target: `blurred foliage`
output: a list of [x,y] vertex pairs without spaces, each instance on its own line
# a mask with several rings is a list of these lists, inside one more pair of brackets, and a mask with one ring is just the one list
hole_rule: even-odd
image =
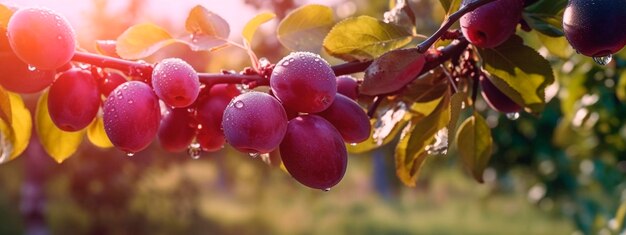
[[[480,99],[476,105],[492,132],[494,153],[483,176],[485,184],[476,184],[460,166],[458,155],[453,148],[447,157],[428,157],[415,188],[404,188],[395,175],[393,148],[399,140],[384,140],[385,146],[373,152],[351,156],[346,176],[339,186],[326,193],[303,187],[278,168],[269,167],[258,159],[251,159],[228,148],[213,154],[204,154],[200,160],[191,160],[184,154],[166,154],[156,144],[131,158],[114,149],[97,149],[83,144],[76,156],[59,165],[47,156],[34,138],[22,158],[0,166],[0,234],[21,234],[33,230],[33,225],[43,221],[51,234],[390,234],[570,234],[575,231],[586,234],[618,234],[623,228],[626,195],[626,122],[626,52],[616,55],[613,63],[603,67],[596,66],[592,60],[575,54],[564,40],[520,31],[525,44],[539,51],[552,64],[557,82],[546,90],[546,96],[551,98],[540,115],[522,114],[518,120],[510,120],[504,115],[491,111]],[[170,56],[182,57],[201,71],[216,71],[247,66],[245,52],[227,49],[212,54],[192,52],[183,45],[171,45],[148,61]],[[113,39],[138,20],[133,18],[146,1],[135,1],[122,11],[108,14],[98,10],[107,4],[107,0],[98,0],[89,20],[95,25],[93,35],[100,35],[97,39]],[[417,18],[414,31],[427,36],[435,31],[446,14],[437,0],[413,0],[411,7]],[[387,1],[356,0],[336,3],[333,7],[339,18],[362,14],[382,19],[389,6]],[[276,62],[286,52],[272,32],[259,31],[253,46],[258,54]],[[289,10],[297,6],[298,0],[268,1],[245,0],[254,7],[275,9],[278,18],[284,18]],[[26,104],[33,113],[35,99],[25,96]]]

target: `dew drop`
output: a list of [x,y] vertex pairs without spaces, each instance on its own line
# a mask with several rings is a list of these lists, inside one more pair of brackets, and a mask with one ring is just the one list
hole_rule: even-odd
[[195,160],[195,159],[199,159],[202,151],[201,148],[200,144],[196,142],[192,142],[188,147],[188,148],[187,152],[190,157]]
[[328,192],[332,189],[330,188],[326,188],[321,191]]
[[132,157],[136,154],[132,152],[128,152],[125,154],[129,157]]
[[128,100],[128,104],[133,104],[135,102],[132,100]]
[[238,90],[242,93],[246,93],[250,91],[250,86],[248,84],[244,83],[242,84],[237,84],[236,86]]
[[506,117],[510,120],[516,120],[520,117],[520,113],[519,112],[516,112],[512,113],[506,113]]
[[282,64],[284,66],[288,66],[289,64],[289,62],[287,61]]
[[351,146],[355,146],[359,143],[350,143]]
[[271,64],[269,60],[267,58],[263,57],[259,59],[259,65],[262,67],[266,67],[270,65]]
[[33,71],[37,70],[38,69],[34,66],[29,64],[28,66],[28,70],[32,72]]
[[241,101],[236,101],[234,104],[235,107],[238,108],[242,108],[244,107],[244,103]]
[[260,156],[260,154],[256,152],[251,152],[253,153],[249,153],[249,156],[252,158],[256,158]]
[[123,85],[122,89],[126,90],[127,88],[128,90],[128,85],[124,84],[126,85]]
[[598,64],[603,66],[606,65],[612,61],[612,56],[610,53],[609,55],[600,57],[593,57],[593,60]]

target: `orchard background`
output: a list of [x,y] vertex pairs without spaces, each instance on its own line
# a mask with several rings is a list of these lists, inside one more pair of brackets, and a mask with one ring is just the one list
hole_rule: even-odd
[[[247,154],[227,144],[222,149],[201,152],[194,142],[188,151],[171,153],[156,139],[144,150],[128,154],[111,146],[103,126],[92,124],[83,132],[61,132],[46,113],[48,90],[26,94],[0,92],[0,117],[3,136],[0,172],[0,234],[195,234],[202,233],[237,234],[621,234],[626,213],[624,174],[626,170],[626,129],[623,121],[626,111],[626,53],[591,58],[577,53],[563,35],[562,23],[566,0],[525,1],[520,25],[514,15],[507,22],[516,28],[514,35],[493,48],[470,38],[470,46],[456,23],[443,34],[435,33],[448,16],[457,17],[461,0],[383,1],[204,1],[175,3],[145,0],[119,1],[0,1],[0,22],[6,23],[13,7],[45,6],[68,18],[77,35],[77,51],[71,65],[97,74],[113,71],[125,62],[101,62],[91,55],[119,56],[132,62],[124,78],[144,81],[146,68],[172,57],[182,58],[201,74],[201,81],[237,82],[238,90],[268,92],[265,73],[292,51],[313,51],[329,62],[335,73],[352,74],[360,80],[359,104],[372,119],[372,137],[358,144],[345,143],[349,152],[346,176],[328,192],[308,188],[292,178],[273,154]],[[593,36],[595,41],[621,41],[623,36],[610,22]],[[489,105],[480,91],[502,90]],[[409,74],[409,80],[399,82],[392,74]],[[354,40],[354,35],[370,34],[369,40]],[[199,31],[190,30],[190,19],[199,25]],[[578,53],[589,54],[589,50],[578,48]]]

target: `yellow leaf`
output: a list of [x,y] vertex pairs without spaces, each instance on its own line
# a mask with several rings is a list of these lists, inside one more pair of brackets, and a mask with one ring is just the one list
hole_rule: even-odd
[[[25,150],[29,143],[31,135],[32,123],[30,112],[25,106],[20,96],[13,93],[7,93],[10,100],[12,111],[12,125],[8,125],[5,121],[0,121],[0,129],[2,132],[2,136],[0,136],[0,164],[16,158]],[[7,159],[6,157],[9,152],[11,153]]]
[[438,105],[425,116],[417,116],[411,119],[410,123],[404,129],[395,150],[396,176],[407,186],[414,187],[422,167],[430,154],[426,151],[426,147],[433,142],[437,133],[448,125],[450,121],[450,97],[448,93],[443,98],[439,100]]
[[125,59],[141,59],[149,56],[164,47],[178,41],[171,36],[166,30],[156,25],[148,23],[135,25],[129,28],[118,37],[116,51],[119,56]]
[[0,119],[8,123],[8,125],[12,125],[12,110],[9,94],[4,88],[0,87]]
[[360,16],[346,19],[336,24],[328,33],[324,39],[323,44],[324,49],[331,55],[338,58],[349,61],[353,61],[357,60],[362,61],[374,59],[391,50],[398,49],[410,43],[412,39],[412,35],[403,28],[393,24],[384,22],[373,17],[367,16]]
[[94,120],[90,125],[87,130],[87,136],[90,142],[96,146],[102,148],[108,148],[113,147],[113,145],[107,135],[104,129],[104,124],[103,119],[102,117],[98,117],[94,119]]
[[224,39],[228,38],[230,31],[229,25],[223,18],[216,14],[197,4],[190,12],[186,20],[186,24],[185,25],[188,32],[198,35],[203,35],[212,36],[218,38]]
[[67,132],[60,129],[53,123],[49,115],[48,108],[48,92],[44,92],[39,99],[36,112],[36,129],[40,141],[45,151],[60,164],[74,153],[75,153],[82,141],[85,131],[83,130],[76,132]]
[[277,32],[280,43],[290,50],[297,51],[308,51],[318,53],[321,51],[323,40],[331,29],[335,22],[332,8],[322,5],[312,4],[310,5],[306,5],[294,10],[285,17],[279,24]]
[[10,18],[13,14],[14,12],[14,10],[4,5],[0,4],[0,28],[2,28],[6,29]]
[[275,18],[276,16],[275,14],[271,13],[262,13],[257,15],[246,24],[242,32],[242,34],[244,41],[247,45],[251,45],[252,40],[255,33],[259,26]]

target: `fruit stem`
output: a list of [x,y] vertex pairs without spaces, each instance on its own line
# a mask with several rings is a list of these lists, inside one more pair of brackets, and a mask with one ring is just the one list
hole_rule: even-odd
[[457,11],[446,18],[444,22],[436,32],[427,39],[421,43],[417,47],[419,52],[422,53],[426,52],[440,37],[446,33],[448,29],[464,15],[470,12],[479,7],[494,1],[496,0],[477,0],[462,7]]
[[367,114],[369,118],[373,118],[375,114],[377,109],[382,102],[383,99],[385,99],[385,96],[376,96],[373,101],[371,105],[368,108]]

